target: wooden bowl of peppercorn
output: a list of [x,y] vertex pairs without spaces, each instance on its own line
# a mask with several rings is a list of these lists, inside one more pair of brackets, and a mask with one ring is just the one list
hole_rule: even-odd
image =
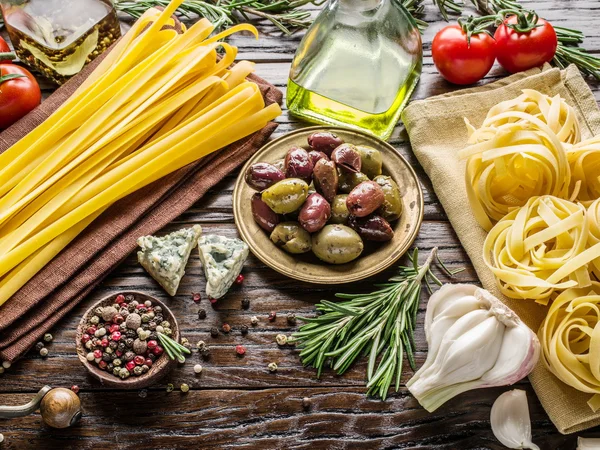
[[[165,304],[156,298],[141,292],[133,291],[126,291],[107,296],[88,309],[81,320],[76,332],[76,346],[79,359],[89,373],[107,387],[123,389],[142,389],[156,383],[165,376],[176,364],[176,360],[171,360],[165,351],[160,352],[161,346],[150,348],[150,341],[159,341],[151,338],[154,331],[149,330],[157,325],[156,318],[161,319],[158,326],[165,321],[169,322],[172,339],[179,342],[180,334],[176,318]],[[127,363],[125,355],[129,351],[133,352],[133,345],[129,346],[128,340],[139,341],[138,331],[128,327],[127,316],[141,311],[145,314],[151,312],[144,305],[149,300],[152,304],[154,317],[144,325],[150,334],[146,342],[146,350],[144,354],[145,364],[133,364],[142,368],[142,373],[138,375],[133,375],[133,370],[141,370],[134,367],[130,376],[123,378],[112,373],[115,367],[125,368]],[[91,322],[94,316],[98,317],[101,323],[110,323],[114,331],[106,330],[106,335],[100,336],[91,335],[89,331],[97,331],[99,327],[94,330],[90,330],[90,326],[96,326]],[[105,310],[115,304],[120,305],[116,315],[112,309],[108,309],[107,313],[113,316],[111,320],[104,322],[105,319],[99,316],[100,309]],[[88,354],[93,352],[98,348],[102,353],[99,363],[94,359],[88,361]],[[86,343],[95,339],[101,341],[106,338],[107,345],[92,346],[86,347]],[[132,317],[129,324],[135,326],[137,317]],[[115,359],[119,359],[120,365],[113,364]],[[151,359],[151,365],[147,364],[147,359]],[[98,367],[101,362],[105,369]],[[154,311],[156,307],[160,308],[158,312]],[[106,348],[111,348],[107,353]],[[118,341],[113,339],[119,337]]]

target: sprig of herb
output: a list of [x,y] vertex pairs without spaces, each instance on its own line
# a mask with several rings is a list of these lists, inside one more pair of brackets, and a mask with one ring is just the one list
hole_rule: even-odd
[[[192,0],[185,0],[177,10],[182,16],[189,19],[197,16],[204,17],[211,21],[217,29],[240,22],[249,21],[253,18],[265,19],[271,22],[284,33],[288,35],[299,29],[306,28],[312,23],[310,11],[298,8],[307,4],[321,5],[324,0]],[[135,18],[139,17],[148,9],[155,6],[167,6],[171,0],[114,0],[115,8]]]
[[160,342],[170,359],[173,360],[177,359],[181,363],[185,363],[185,358],[184,354],[191,354],[191,351],[187,348],[166,335],[160,332],[157,333]]
[[327,361],[338,374],[342,374],[362,355],[369,355],[367,374],[367,386],[369,395],[386,398],[391,384],[395,381],[396,392],[399,389],[404,352],[411,367],[415,369],[414,353],[415,347],[413,336],[421,293],[422,281],[426,281],[427,288],[431,282],[441,285],[440,281],[429,269],[436,258],[446,273],[451,276],[457,272],[450,272],[437,257],[437,248],[434,248],[423,265],[418,265],[418,249],[410,256],[412,266],[399,268],[398,275],[389,279],[388,283],[376,285],[378,289],[371,293],[363,294],[336,294],[337,298],[346,300],[338,303],[322,300],[316,307],[322,314],[312,318],[298,318],[306,323],[292,337],[293,341],[298,343],[303,364],[317,369],[317,376],[320,376]]

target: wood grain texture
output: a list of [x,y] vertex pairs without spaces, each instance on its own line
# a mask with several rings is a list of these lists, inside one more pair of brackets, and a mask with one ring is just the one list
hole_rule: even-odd
[[[372,282],[382,281],[393,274],[393,268],[370,280],[337,288],[311,285],[281,277],[251,255],[244,269],[245,283],[236,287],[213,308],[205,297],[199,305],[192,302],[192,292],[204,292],[205,283],[198,255],[194,252],[177,296],[170,299],[131,256],[54,330],[55,341],[49,345],[50,355],[45,360],[32,351],[0,378],[0,404],[23,404],[44,384],[67,387],[77,384],[86,414],[81,424],[71,430],[51,430],[42,424],[39,413],[23,419],[0,420],[0,431],[6,438],[0,449],[89,449],[103,447],[122,449],[221,448],[262,449],[503,449],[491,432],[489,422],[490,405],[506,388],[473,391],[457,397],[431,415],[420,408],[404,387],[384,402],[364,397],[365,362],[360,362],[341,378],[328,371],[318,380],[313,370],[301,366],[296,348],[276,346],[275,336],[280,333],[289,334],[298,327],[287,324],[286,314],[313,315],[315,303],[324,298],[331,299],[337,290],[348,292],[367,291]],[[107,389],[91,378],[77,360],[74,347],[75,330],[81,316],[92,303],[119,290],[141,290],[165,300],[177,317],[183,334],[193,343],[203,339],[211,348],[210,358],[202,359],[196,351],[186,364],[178,366],[143,398],[138,393]],[[473,283],[479,282],[425,175],[411,151],[404,127],[399,123],[390,141],[414,166],[425,193],[425,221],[415,244],[424,252],[439,245],[441,257],[453,268],[466,267],[455,281]],[[255,61],[257,74],[285,90],[290,64],[302,34],[284,38],[269,23],[260,23],[261,38],[257,41],[245,36],[232,38],[230,42],[239,47],[239,57]],[[564,0],[522,1],[555,24],[582,30],[586,36],[585,47],[600,54],[600,3],[596,0]],[[236,172],[215,187],[196,205],[163,230],[165,234],[193,223],[200,223],[206,232],[235,236],[231,198]],[[444,24],[430,0],[426,0],[426,20],[430,25],[424,35],[424,71],[414,98],[424,98],[455,89],[437,75],[431,59],[431,39]],[[534,441],[543,449],[575,449],[576,436],[561,436],[546,416],[526,379],[517,386],[527,391],[533,424]],[[416,337],[418,366],[427,354],[422,324],[427,298],[423,295]],[[280,126],[275,136],[306,126],[285,112],[278,120]],[[166,383],[191,385],[190,393],[166,392]],[[234,331],[211,338],[210,327],[219,327],[228,322]],[[484,82],[503,77],[503,71],[496,66]],[[240,359],[233,350],[236,344],[247,346],[246,356]],[[590,79],[590,86],[600,101],[600,84]],[[277,362],[280,370],[274,374],[266,370],[269,362]],[[201,375],[194,375],[193,365],[199,363],[205,367]],[[590,437],[600,437],[600,428],[581,434]],[[207,311],[206,320],[197,319],[200,307]],[[255,328],[249,324],[253,314],[261,320]],[[266,320],[270,311],[277,311],[276,322]],[[242,324],[251,328],[247,337],[240,334]],[[250,299],[250,309],[241,307],[242,298]],[[403,383],[412,375],[405,364]],[[53,86],[42,84],[46,96]],[[306,410],[301,403],[308,397],[310,405]]]

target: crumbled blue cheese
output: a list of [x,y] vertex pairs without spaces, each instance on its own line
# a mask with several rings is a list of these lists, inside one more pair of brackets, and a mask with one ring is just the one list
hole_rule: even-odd
[[200,225],[195,226],[177,231],[162,237],[148,236],[140,237],[137,242],[141,249],[137,254],[139,262],[154,279],[165,289],[168,294],[172,296],[176,295],[181,279],[185,273],[185,269],[192,250],[196,247],[197,243],[202,231]]
[[201,261],[202,261],[207,282],[206,289],[207,295],[211,298],[218,299],[225,295],[240,273],[249,253],[249,249],[246,243],[238,239],[233,239],[216,235],[204,235],[199,240],[198,247]]

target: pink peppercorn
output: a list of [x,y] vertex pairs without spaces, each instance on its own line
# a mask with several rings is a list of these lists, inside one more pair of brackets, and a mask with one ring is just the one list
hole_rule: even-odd
[[124,318],[121,314],[116,314],[113,319],[113,322],[118,325],[122,324],[123,323],[125,319]]
[[242,284],[245,278],[241,273],[237,278],[236,277],[235,283],[239,285],[240,284]]
[[111,334],[111,339],[114,341],[119,341],[121,339],[122,335],[120,332],[116,331]]
[[102,360],[98,363],[99,368],[103,370],[105,370],[107,366],[108,365],[106,361]]
[[149,358],[144,361],[145,366],[152,367],[153,363],[153,361]]
[[80,390],[79,386],[75,385],[74,384],[71,388],[72,391],[76,394],[78,394]]
[[154,355],[159,356],[163,354],[164,350],[161,346],[156,346],[153,350]]
[[198,293],[193,293],[192,295],[193,301],[197,303],[201,301],[201,295]]
[[236,353],[240,356],[242,356],[246,353],[246,349],[241,345],[237,345],[235,348]]
[[143,303],[141,303],[137,305],[137,309],[147,308],[146,307],[144,303]]
[[101,350],[98,349],[93,352],[94,356],[94,358],[96,358],[97,359],[102,357],[103,353]]
[[86,343],[91,339],[91,337],[88,333],[82,335],[81,342],[85,344]]
[[97,330],[98,329],[94,326],[90,326],[86,331],[87,331],[87,334],[92,335],[94,335]]
[[118,349],[115,353],[117,357],[121,357],[123,354],[123,352],[119,350]]
[[214,298],[209,298],[211,304],[214,304],[212,305],[216,304],[218,300]]
[[133,360],[128,362],[127,362],[126,366],[125,366],[127,370],[131,371],[130,372],[134,369],[136,365],[134,361]]
[[114,324],[110,326],[109,331],[112,335],[112,333],[120,331],[120,326],[115,324]]
[[158,345],[157,341],[155,340],[149,340],[147,344],[147,348],[151,350],[155,349]]
[[143,356],[139,355],[134,358],[134,363],[139,366],[144,364],[145,362],[145,358]]
[[121,294],[120,294],[116,296],[115,302],[118,304],[123,304],[121,303],[125,302],[125,296]]
[[108,347],[109,343],[109,342],[107,338],[103,338],[100,343],[101,346],[104,347]]

